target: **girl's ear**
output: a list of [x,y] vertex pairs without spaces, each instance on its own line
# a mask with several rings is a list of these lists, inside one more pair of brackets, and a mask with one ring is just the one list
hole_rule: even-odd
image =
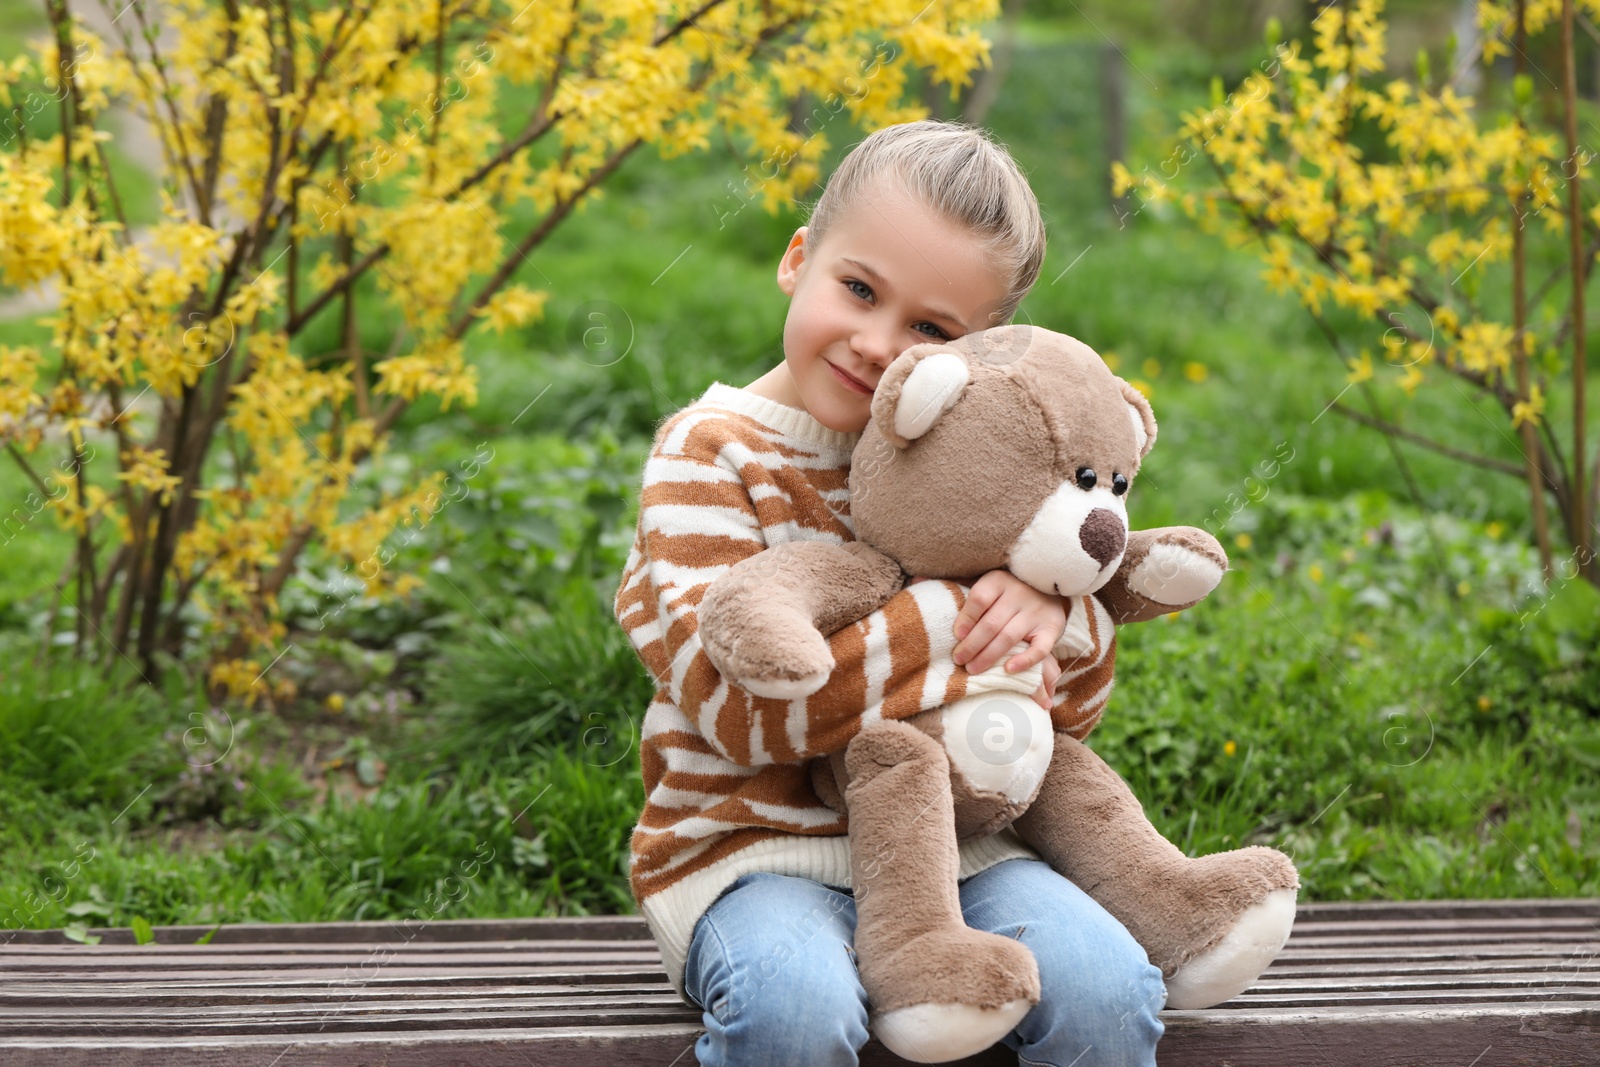
[[880,378],[871,402],[871,417],[882,436],[898,449],[906,449],[911,441],[922,436],[957,403],[971,379],[971,370],[966,356],[946,343],[924,343],[909,348],[893,361]]
[[807,227],[800,227],[794,233],[779,264],[777,272],[777,284],[786,296],[794,296],[800,268],[805,259],[805,249],[804,245]]

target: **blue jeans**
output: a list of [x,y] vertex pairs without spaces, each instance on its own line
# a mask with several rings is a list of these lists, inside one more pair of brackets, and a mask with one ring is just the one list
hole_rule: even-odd
[[[853,1066],[869,1036],[867,999],[856,969],[852,944],[856,918],[854,896],[805,878],[758,872],[739,877],[697,921],[686,959],[685,990],[704,1010],[706,1032],[695,1044],[699,1063],[708,1067]],[[959,895],[966,924],[976,929],[1020,938],[1037,957],[1041,980],[1042,999],[1003,1042],[1019,1054],[1019,1063],[1047,1067],[1153,1067],[1166,991],[1161,975],[1125,928],[1083,891],[1039,860],[1007,859],[959,884]]]

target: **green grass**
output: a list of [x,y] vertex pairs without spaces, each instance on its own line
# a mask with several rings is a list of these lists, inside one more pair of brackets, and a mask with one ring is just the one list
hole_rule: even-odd
[[224,832],[150,827],[134,830],[82,818],[59,821],[44,804],[16,807],[19,816],[57,820],[59,832],[46,841],[8,841],[8,866],[0,883],[0,926],[59,927],[72,922],[74,905],[105,904],[92,925],[127,925],[136,916],[154,923],[458,918],[487,915],[598,914],[632,910],[621,866],[628,828],[642,796],[628,776],[560,756],[467,783],[408,782],[387,787],[366,800],[330,799],[321,804],[296,803],[275,791],[286,789],[281,774],[247,777],[241,803],[260,809],[255,827]]
[[[359,476],[362,494],[435,471],[453,475],[458,492],[425,529],[392,534],[393,566],[426,579],[409,600],[376,603],[318,555],[283,594],[296,642],[277,665],[301,696],[273,710],[212,709],[183,681],[155,697],[96,688],[68,668],[34,668],[46,576],[60,574],[69,541],[44,515],[21,530],[0,566],[0,634],[13,706],[0,721],[0,924],[422,918],[632,911],[624,871],[628,833],[641,803],[636,736],[650,685],[608,612],[633,533],[639,471],[656,423],[718,380],[744,385],[779,360],[785,303],[771,272],[799,215],[746,208],[717,226],[739,164],[722,152],[668,163],[641,152],[521,270],[517,281],[552,291],[545,320],[503,335],[471,335],[483,399],[466,412],[418,405],[401,420],[392,449]],[[1150,384],[1162,432],[1129,505],[1136,527],[1187,522],[1217,531],[1236,567],[1210,600],[1179,617],[1121,631],[1116,696],[1091,743],[1132,782],[1160,829],[1191,854],[1259,841],[1293,852],[1310,898],[1591,895],[1600,890],[1600,722],[1599,607],[1589,587],[1565,582],[1546,603],[1537,596],[1520,483],[1406,449],[1414,497],[1386,440],[1323,409],[1345,386],[1345,370],[1301,308],[1264,290],[1255,258],[1150,210],[1120,230],[1108,214],[1095,92],[1099,37],[1075,21],[1027,37],[991,122],[1028,170],[1050,223],[1050,256],[1022,317],[1079,336]],[[1130,75],[1130,137],[1136,158],[1163,159],[1176,111],[1204,100],[1215,60],[1168,40],[1131,39],[1129,58],[1156,86]],[[1516,454],[1452,395],[1422,391],[1402,409],[1407,423],[1509,459]],[[363,323],[363,344],[384,348],[389,324],[377,313]],[[38,328],[0,323],[0,343],[38,342]],[[21,500],[28,483],[3,467],[0,499]],[[317,323],[305,343],[323,349],[331,323]],[[1335,324],[1357,346],[1370,326]],[[838,152],[854,138],[842,125],[829,131]]]
[[[1258,842],[1288,849],[1300,862],[1308,895],[1315,898],[1593,895],[1600,887],[1596,840],[1600,801],[1595,772],[1600,766],[1600,666],[1591,652],[1600,636],[1600,593],[1580,581],[1559,585],[1547,603],[1528,595],[1537,569],[1526,548],[1489,541],[1476,526],[1445,519],[1422,520],[1374,493],[1332,502],[1273,495],[1254,508],[1263,536],[1246,551],[1233,546],[1234,570],[1210,600],[1177,618],[1120,630],[1119,687],[1093,745],[1127,776],[1164,832],[1193,854]],[[1449,564],[1440,575],[1435,549]]]

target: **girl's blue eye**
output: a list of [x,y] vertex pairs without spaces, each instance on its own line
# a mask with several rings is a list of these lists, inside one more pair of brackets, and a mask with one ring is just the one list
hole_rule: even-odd
[[[842,283],[851,294],[863,300],[871,301],[874,295],[870,286],[856,279],[844,279]],[[931,338],[939,340],[948,340],[949,336],[941,327],[929,322],[923,322],[912,325],[913,330]]]

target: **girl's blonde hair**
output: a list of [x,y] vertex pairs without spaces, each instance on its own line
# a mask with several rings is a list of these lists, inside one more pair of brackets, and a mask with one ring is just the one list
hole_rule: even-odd
[[1024,175],[1007,149],[980,127],[953,122],[925,120],[886,127],[874,132],[849,152],[833,174],[811,212],[804,244],[809,256],[840,215],[867,189],[889,186],[922,203],[947,220],[965,226],[982,239],[1010,276],[1007,297],[988,325],[1008,323],[1038,277],[1045,251],[1045,230],[1038,203]]

